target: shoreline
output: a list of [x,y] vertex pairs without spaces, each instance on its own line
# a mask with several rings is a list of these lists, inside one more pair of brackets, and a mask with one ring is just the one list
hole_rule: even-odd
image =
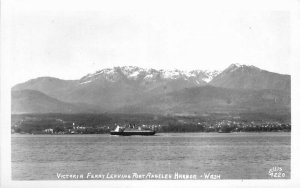
[[252,133],[254,134],[259,133],[263,134],[264,133],[291,133],[291,131],[248,131],[249,132],[245,131],[241,132],[230,132],[226,133],[212,132],[160,132],[150,136],[136,135],[127,136],[111,135],[109,133],[97,134],[39,134],[21,133],[11,133],[11,136],[26,135],[39,135],[56,136],[62,136],[66,135],[71,136],[69,135],[75,136],[77,136],[82,135],[80,136],[87,135],[89,136],[94,135],[107,135],[117,137],[115,136],[124,137],[153,137],[158,136],[161,134],[214,134],[218,133],[220,135],[235,134]]

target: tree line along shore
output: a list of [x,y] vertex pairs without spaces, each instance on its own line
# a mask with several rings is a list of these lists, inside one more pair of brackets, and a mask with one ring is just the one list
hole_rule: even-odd
[[114,114],[43,114],[16,114],[12,116],[11,123],[11,129],[12,133],[31,134],[107,134],[117,126],[126,126],[131,125],[140,126],[147,129],[152,129],[158,132],[219,132],[223,133],[234,132],[276,132],[280,131],[289,132],[291,131],[290,115],[251,114],[213,114],[195,117],[175,116],[161,116],[144,114],[140,115]]

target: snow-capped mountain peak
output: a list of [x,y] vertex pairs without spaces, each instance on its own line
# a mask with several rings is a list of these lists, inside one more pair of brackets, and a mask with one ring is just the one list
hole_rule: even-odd
[[244,71],[248,72],[251,71],[249,72],[254,71],[262,71],[262,70],[252,65],[248,65],[236,63],[235,64],[231,64],[228,68],[223,71],[225,73],[229,72],[233,72],[239,70],[244,72]]
[[154,69],[147,69],[134,66],[123,66],[121,67],[106,68],[96,72],[92,74],[89,74],[80,79],[80,83],[83,84],[90,83],[101,78],[111,82],[115,82],[119,80],[125,79],[132,80],[137,80],[158,81],[159,79],[168,80],[174,80],[178,79],[189,80],[195,83],[201,84],[209,82],[220,73],[217,71],[212,71],[204,70],[206,71],[199,70],[185,71],[176,69],[172,70],[166,70],[162,69],[158,70]]

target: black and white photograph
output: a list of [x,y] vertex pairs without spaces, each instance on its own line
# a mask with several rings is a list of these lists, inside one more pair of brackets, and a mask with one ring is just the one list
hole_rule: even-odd
[[297,87],[297,74],[299,50],[295,44],[299,38],[295,32],[299,23],[299,1],[238,1],[154,0],[68,1],[6,0],[1,2],[1,177],[1,187],[54,186],[70,187],[79,185],[99,187],[182,186],[256,186],[262,184],[268,187],[299,187],[299,167],[299,138],[299,101]]

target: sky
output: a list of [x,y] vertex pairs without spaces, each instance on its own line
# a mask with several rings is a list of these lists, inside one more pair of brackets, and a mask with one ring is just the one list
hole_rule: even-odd
[[145,68],[193,70],[197,69],[206,70],[223,70],[231,64],[236,63],[256,66],[262,69],[284,74],[290,74],[290,35],[291,31],[290,22],[290,12],[283,9],[242,9],[238,7],[217,8],[207,3],[201,4],[197,1],[181,1],[177,0],[171,1],[123,1],[119,0],[105,1],[99,1],[95,4],[80,6],[82,4],[62,4],[60,8],[55,2],[49,5],[36,1],[32,7],[19,1],[15,0],[10,13],[10,35],[9,39],[11,56],[10,68],[14,75],[11,79],[12,85],[42,76],[50,76],[65,79],[78,79],[89,73],[105,68],[117,66],[137,66]]

